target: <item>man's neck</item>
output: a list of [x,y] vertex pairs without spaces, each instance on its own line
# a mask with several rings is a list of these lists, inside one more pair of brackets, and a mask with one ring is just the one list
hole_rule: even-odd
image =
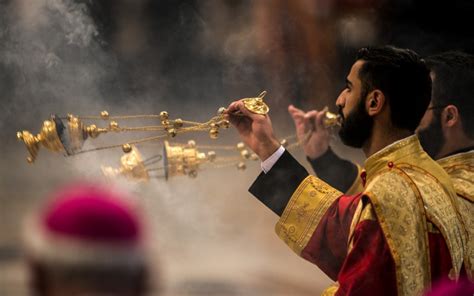
[[394,129],[396,128],[390,129],[378,129],[374,126],[371,137],[367,141],[362,148],[363,151],[367,158],[389,145],[393,143],[409,136],[414,133],[407,130]]

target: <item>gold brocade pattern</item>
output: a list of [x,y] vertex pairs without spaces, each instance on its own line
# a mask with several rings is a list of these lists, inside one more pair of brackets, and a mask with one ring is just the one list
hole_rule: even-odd
[[465,257],[464,261],[466,270],[471,281],[474,281],[474,151],[470,151],[465,153],[461,153],[438,160],[438,162],[447,172],[452,179],[455,190],[458,195],[459,211],[464,223],[468,238],[465,249]]
[[368,184],[365,194],[370,200],[373,206],[386,239],[395,263],[396,271],[398,295],[420,295],[430,283],[430,273],[429,250],[426,221],[424,217],[423,207],[415,193],[416,189],[407,178],[403,174],[397,173],[393,170],[374,177],[373,181]]
[[445,188],[439,183],[439,181],[430,174],[420,168],[405,164],[400,164],[397,168],[404,171],[416,185],[423,202],[427,218],[437,227],[442,234],[450,251],[453,267],[455,274],[459,274],[463,259],[463,247],[464,243],[463,238],[465,235],[463,226],[459,221],[459,217],[456,211],[459,208],[457,204],[457,196],[451,192],[446,192]]
[[[366,171],[365,178],[366,187],[351,224],[348,240],[350,253],[352,246],[353,231],[362,220],[376,219],[380,225],[395,263],[398,295],[419,295],[429,287],[431,282],[428,234],[428,224],[433,223],[433,229],[439,229],[443,236],[449,249],[452,260],[453,270],[452,276],[458,277],[464,251],[465,233],[457,211],[461,211],[456,201],[456,195],[449,176],[444,170],[423,151],[416,136],[410,136],[384,148],[367,159],[365,166]],[[318,224],[332,203],[342,194],[314,176],[309,176],[299,186],[292,196],[284,212],[276,226],[276,232],[299,256],[308,243]],[[334,288],[330,287],[327,291],[331,292]]]
[[321,180],[313,176],[308,176],[299,186],[292,196],[281,217],[276,225],[275,230],[278,235],[293,251],[299,255],[306,246],[320,221],[330,206],[342,193],[338,191]]
[[457,194],[474,203],[474,150],[465,153],[461,153],[448,157],[438,160],[438,162],[448,174],[452,180]]
[[[398,241],[402,242],[427,237],[427,216],[437,221],[432,221],[441,232],[449,248],[454,270],[453,277],[459,276],[460,259],[463,253],[463,245],[466,238],[462,223],[456,211],[455,192],[448,174],[422,150],[417,137],[413,135],[387,146],[367,159],[365,165],[368,196],[374,205],[375,211],[391,249],[396,260],[398,255],[416,251],[400,249],[403,245],[395,245],[394,242]],[[409,283],[399,282],[404,287],[399,287],[399,291],[422,291],[427,279],[425,274],[419,272],[411,263],[407,265],[401,261],[396,264],[397,280],[408,279]],[[423,268],[429,272],[429,254],[428,245],[423,245],[420,239],[416,244],[412,244],[411,248],[418,248],[417,252],[421,252],[419,265],[428,264]],[[417,222],[407,221],[399,213],[407,214],[418,213],[412,217]],[[397,177],[393,180],[385,179],[386,185],[379,179],[386,174]],[[406,203],[408,193],[416,202]],[[401,203],[387,201],[393,198],[405,201]],[[379,186],[377,194],[368,187]],[[404,180],[395,187],[394,180]],[[418,278],[415,282],[410,278]],[[407,244],[405,248],[410,248]],[[417,260],[415,256],[413,260]]]
[[465,262],[464,260],[466,270],[471,281],[474,282],[474,204],[466,199],[460,198],[459,201],[459,210],[464,222],[467,233],[468,240],[466,244],[465,251]]

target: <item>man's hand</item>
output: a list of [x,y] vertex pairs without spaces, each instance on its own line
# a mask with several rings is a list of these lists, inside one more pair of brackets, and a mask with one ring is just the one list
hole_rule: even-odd
[[314,110],[306,112],[297,108],[292,105],[289,105],[288,110],[294,121],[297,135],[299,141],[302,145],[304,151],[307,157],[311,159],[316,159],[325,153],[329,149],[330,135],[329,130],[324,126],[323,121],[327,108],[326,108],[321,111]]
[[242,100],[239,100],[231,103],[227,109],[225,116],[235,127],[239,133],[241,138],[246,145],[250,147],[259,157],[263,161],[272,155],[280,146],[280,144],[273,134],[273,131],[271,121],[268,115],[255,114],[246,109]]

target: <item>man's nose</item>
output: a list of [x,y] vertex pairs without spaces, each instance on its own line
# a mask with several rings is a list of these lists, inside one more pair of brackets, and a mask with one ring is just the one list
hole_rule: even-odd
[[343,93],[341,93],[338,97],[336,101],[336,105],[341,108],[344,104],[345,103],[345,99]]

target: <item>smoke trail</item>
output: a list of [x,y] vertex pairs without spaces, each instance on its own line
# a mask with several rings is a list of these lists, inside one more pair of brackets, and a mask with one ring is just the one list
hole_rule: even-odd
[[[200,121],[209,118],[219,106],[226,106],[232,98],[256,95],[263,89],[252,46],[255,36],[247,13],[232,21],[232,10],[224,18],[212,21],[209,13],[217,16],[223,12],[219,2],[205,2],[203,9],[187,5],[177,7],[178,21],[169,28],[157,28],[156,40],[150,40],[135,57],[122,56],[101,35],[97,25],[89,14],[89,5],[71,0],[17,0],[0,3],[0,82],[3,110],[0,125],[1,135],[5,142],[8,157],[2,160],[1,172],[2,210],[3,228],[10,231],[1,231],[0,245],[18,244],[19,218],[35,204],[42,202],[47,193],[59,184],[77,178],[98,179],[100,163],[117,166],[121,152],[117,151],[92,153],[65,159],[42,149],[34,166],[25,163],[26,149],[13,138],[17,129],[28,129],[36,134],[42,119],[47,119],[50,113],[93,114],[105,108],[112,114],[157,113],[165,108],[173,116]],[[236,172],[235,168],[203,172],[195,180],[182,177],[170,181],[156,180],[146,184],[133,184],[118,181],[117,187],[136,193],[138,203],[144,207],[151,226],[150,238],[155,243],[157,262],[164,261],[164,271],[173,282],[199,275],[230,280],[237,273],[244,274],[250,272],[265,274],[276,265],[285,265],[289,262],[298,268],[300,261],[279,242],[272,232],[276,217],[248,194],[246,188],[260,171],[256,163],[246,172]],[[235,143],[239,140],[235,132],[227,131],[218,144]],[[99,144],[120,140],[120,136],[94,141]],[[314,268],[309,265],[298,274],[311,275]],[[206,135],[199,135],[198,139],[211,142]],[[214,34],[219,27],[224,28],[218,37]],[[176,140],[184,143],[188,138],[184,137]],[[93,146],[93,141],[86,143],[87,147]],[[273,258],[276,253],[280,259]]]

